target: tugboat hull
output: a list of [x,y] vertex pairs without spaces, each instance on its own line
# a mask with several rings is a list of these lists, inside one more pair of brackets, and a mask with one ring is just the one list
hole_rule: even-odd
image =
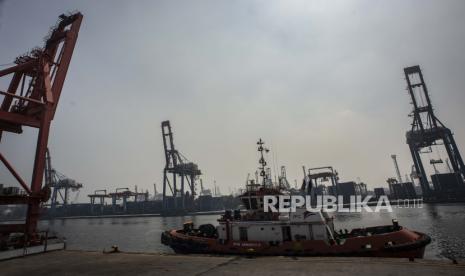
[[409,258],[423,258],[425,247],[432,241],[428,235],[403,228],[394,232],[379,235],[348,238],[344,240],[331,241],[317,240],[288,241],[277,244],[258,241],[221,241],[215,238],[206,238],[187,235],[181,230],[164,231],[161,238],[162,243],[172,248],[176,253],[189,254],[224,254],[247,255],[270,256],[274,255],[293,256],[341,256]]

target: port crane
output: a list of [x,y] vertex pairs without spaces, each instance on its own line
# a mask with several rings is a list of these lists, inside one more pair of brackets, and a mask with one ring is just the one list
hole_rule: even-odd
[[83,16],[81,13],[63,14],[59,16],[59,20],[56,26],[52,28],[49,34],[45,39],[45,45],[40,48],[35,48],[27,54],[22,55],[16,58],[13,66],[0,70],[0,83],[9,83],[6,90],[0,89],[3,100],[0,106],[0,140],[4,132],[19,134],[23,133],[23,127],[30,127],[38,129],[36,147],[31,182],[27,183],[5,156],[0,152],[0,159],[11,174],[17,181],[26,194],[9,197],[0,196],[0,204],[27,204],[26,224],[0,224],[0,237],[6,237],[13,233],[23,233],[24,237],[22,241],[24,245],[41,243],[41,238],[37,231],[37,225],[40,214],[40,205],[48,200],[50,196],[50,188],[43,185],[46,152],[51,124],[55,114],[76,43]]
[[281,175],[280,173],[278,184],[279,182],[279,188],[282,189],[289,190],[291,188],[289,183],[287,179],[287,175],[286,168],[285,166],[281,166]]
[[205,189],[203,185],[203,181],[204,180],[200,179],[200,184],[201,190],[200,195],[205,196],[211,196],[212,194],[210,189]]
[[[407,90],[412,100],[413,110],[409,116],[413,117],[411,128],[406,134],[406,141],[409,146],[415,167],[415,171],[418,177],[424,198],[431,198],[456,196],[458,192],[465,196],[465,166],[451,130],[444,125],[436,116],[433,109],[428,91],[419,65],[404,68],[405,77],[407,84]],[[421,158],[420,154],[424,153],[424,149],[428,149],[432,152],[432,146],[442,146],[444,147],[451,165],[452,172],[445,174],[439,174],[435,168],[435,174],[431,176],[433,183],[436,182],[435,189],[431,189],[427,175],[427,172]],[[436,160],[430,163],[435,166],[443,161]],[[438,195],[439,190],[444,190],[440,192],[447,195]],[[442,181],[448,183],[438,183]]]
[[[166,163],[163,172],[163,209],[169,209],[174,206],[174,210],[180,208],[184,210],[186,209],[186,198],[190,197],[192,200],[196,193],[196,179],[202,174],[197,164],[191,162],[186,158],[176,149],[174,145],[172,127],[171,129],[170,121],[163,121],[161,124],[165,158]],[[173,206],[169,206],[168,199],[169,196],[168,189],[173,199]],[[186,195],[185,188],[186,183],[191,192]],[[180,190],[178,186],[178,180],[180,180]],[[181,202],[177,202],[179,197]],[[171,173],[171,182],[169,176]]]
[[[336,196],[338,195],[338,183],[339,179],[338,172],[330,166],[326,166],[306,169],[303,165],[304,179],[301,188],[302,192],[313,197],[316,195],[315,190],[320,187],[324,188],[328,194]],[[330,186],[323,185],[323,182],[330,182]]]
[[397,177],[398,182],[401,183],[403,182],[400,171],[397,160],[397,156],[394,154],[392,154],[391,157],[393,160],[394,167],[396,171]]
[[83,187],[82,183],[77,182],[73,179],[67,177],[63,174],[59,172],[52,167],[51,156],[49,149],[47,149],[46,153],[45,176],[45,185],[52,189],[50,201],[50,207],[53,214],[57,206],[61,206],[65,207],[68,203],[69,199],[69,191],[74,191],[72,192],[78,191]]

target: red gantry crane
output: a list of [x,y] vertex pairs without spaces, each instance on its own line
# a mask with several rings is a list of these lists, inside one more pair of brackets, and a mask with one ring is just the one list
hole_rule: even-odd
[[27,204],[26,224],[0,224],[0,239],[7,237],[12,233],[24,233],[24,245],[40,243],[40,238],[37,232],[37,225],[41,203],[47,201],[50,196],[50,188],[42,187],[50,127],[59,101],[60,96],[75,46],[83,16],[80,12],[59,16],[59,20],[46,39],[44,48],[35,48],[28,54],[16,58],[14,66],[0,71],[0,78],[4,79],[11,78],[6,91],[0,88],[0,94],[4,97],[0,109],[0,140],[3,132],[9,132],[18,134],[22,133],[22,127],[32,127],[38,129],[37,141],[31,183],[27,184],[4,155],[0,151],[0,160],[19,183],[26,193],[0,197],[0,204]]

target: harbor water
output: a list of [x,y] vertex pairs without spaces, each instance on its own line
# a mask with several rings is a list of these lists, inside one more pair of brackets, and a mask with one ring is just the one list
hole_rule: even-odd
[[[211,223],[215,225],[219,215],[197,215],[195,216],[173,217],[131,217],[109,218],[81,218],[46,220],[40,222],[40,229],[48,229],[66,238],[68,249],[98,251],[109,250],[113,245],[117,245],[120,250],[130,252],[173,253],[169,248],[161,244],[160,239],[161,233],[165,230],[176,228],[181,228],[184,221],[192,221],[196,225]],[[426,249],[425,258],[432,259],[443,259],[447,258],[458,259],[465,259],[465,208],[465,204],[423,204],[422,208],[393,208],[393,212],[371,213],[364,211],[360,213],[334,213],[336,230],[391,224],[392,219],[397,219],[401,225],[410,229],[426,233],[431,236],[432,242]]]

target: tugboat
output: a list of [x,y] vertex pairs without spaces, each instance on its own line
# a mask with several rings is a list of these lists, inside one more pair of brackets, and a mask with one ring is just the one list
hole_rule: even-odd
[[252,180],[247,183],[247,189],[240,197],[246,210],[226,211],[218,221],[220,225],[205,224],[195,228],[192,222],[184,222],[183,229],[166,231],[162,233],[161,240],[163,244],[171,247],[176,253],[229,254],[255,255],[320,256],[346,256],[383,257],[422,258],[426,246],[432,241],[428,235],[407,229],[394,220],[391,225],[387,225],[354,229],[350,231],[335,231],[333,220],[325,211],[310,212],[305,209],[298,209],[294,212],[286,213],[264,212],[264,195],[284,195],[287,191],[273,185],[271,179],[265,170],[267,164],[262,153],[268,149],[263,147],[264,142],[260,139],[257,144],[260,155],[260,175],[262,179],[262,183]]

